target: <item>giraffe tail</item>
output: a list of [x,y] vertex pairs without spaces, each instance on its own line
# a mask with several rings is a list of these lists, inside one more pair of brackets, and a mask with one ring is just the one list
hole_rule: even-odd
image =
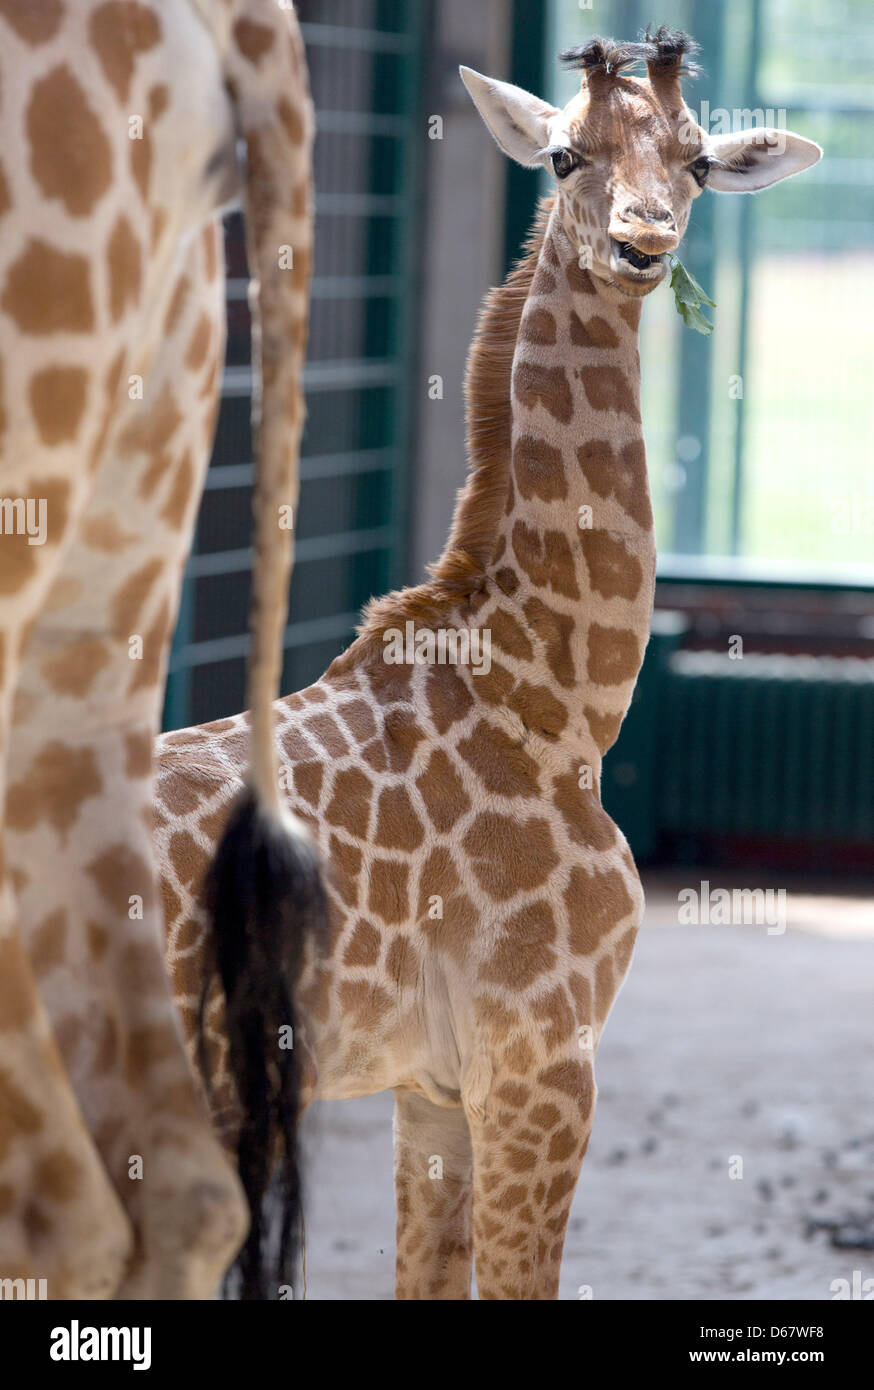
[[250,1208],[250,1233],[229,1279],[229,1288],[245,1299],[277,1298],[292,1279],[300,1221],[300,1180],[296,1135],[302,1083],[295,1034],[294,994],[306,940],[326,926],[327,910],[318,855],[305,826],[282,805],[272,705],[279,693],[299,482],[299,454],[304,415],[302,377],[306,344],[313,237],[312,186],[313,116],[301,34],[293,11],[244,0],[241,7],[274,27],[273,43],[255,60],[243,50],[230,54],[228,77],[247,151],[245,198],[253,353],[253,435],[255,444],[254,543],[248,697],[251,714],[250,765],[246,789],[235,807],[206,882],[216,966],[224,989],[230,1062],[240,1104],[237,1160]]

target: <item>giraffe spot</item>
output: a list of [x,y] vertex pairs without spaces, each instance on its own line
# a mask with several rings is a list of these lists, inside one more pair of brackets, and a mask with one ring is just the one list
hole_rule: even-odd
[[332,798],[325,813],[325,819],[329,824],[346,829],[353,838],[363,840],[367,837],[372,789],[370,779],[356,767],[338,772],[334,782]]
[[641,301],[635,301],[633,302],[625,302],[619,306],[619,314],[630,329],[637,331],[640,325],[641,313]]
[[[559,1203],[572,1194],[576,1186],[577,1176],[575,1172],[563,1172],[555,1177],[550,1184],[546,1194],[545,1205],[547,1210]],[[562,1251],[561,1243],[556,1251],[555,1247],[550,1253],[550,1258],[554,1260],[560,1260]]]
[[[527,1197],[528,1191],[524,1185],[518,1184],[509,1184],[503,1191],[499,1197],[491,1203],[494,1209],[501,1212],[510,1212],[521,1206]],[[499,1275],[498,1262],[492,1261],[495,1275]],[[495,1222],[495,1232],[501,1228]]]
[[539,1104],[528,1112],[528,1117],[531,1123],[541,1129],[548,1131],[554,1128],[559,1122],[561,1118],[561,1111],[554,1105],[548,1102]]
[[533,1016],[543,1028],[543,1036],[547,1046],[551,1051],[574,1036],[576,1021],[570,1006],[563,985],[559,985],[547,994],[537,999],[531,1006]]
[[38,1161],[35,1171],[35,1186],[39,1193],[41,1199],[46,1198],[59,1203],[69,1202],[76,1194],[80,1186],[81,1171],[78,1163],[72,1155],[61,1149],[56,1149],[45,1155]]
[[580,531],[580,544],[588,569],[592,589],[607,599],[618,597],[631,601],[637,597],[643,584],[643,572],[639,559],[626,545],[619,535],[603,530],[592,529]]
[[26,128],[30,149],[30,166],[35,181],[46,198],[61,200],[70,216],[86,217],[110,186],[112,179],[112,163],[110,143],[82,88],[66,64],[61,64],[34,85],[26,114]]
[[7,795],[7,822],[11,828],[24,831],[32,829],[42,821],[47,821],[64,837],[77,820],[83,803],[101,794],[103,786],[93,750],[88,747],[74,749],[56,740],[46,744],[31,762],[23,778],[9,787]]
[[574,772],[554,778],[554,803],[561,814],[571,841],[588,849],[600,851],[610,848],[616,841],[616,830],[613,822],[601,806],[594,791],[580,788]]
[[284,731],[281,738],[282,747],[287,756],[294,762],[299,761],[305,761],[314,757],[316,752],[301,729],[291,726]]
[[349,750],[348,744],[334,718],[328,712],[308,717],[306,724],[307,732],[315,735],[331,758],[339,758],[345,757]]
[[174,474],[172,485],[161,512],[161,518],[174,530],[181,530],[188,519],[190,507],[197,481],[190,451],[186,448]]
[[204,311],[200,316],[187,348],[185,360],[190,370],[197,371],[203,366],[209,350],[212,334],[212,324],[209,314]]
[[446,834],[470,807],[470,801],[459,776],[442,748],[436,748],[429,761],[427,768],[415,782],[432,824],[442,834]]
[[[176,1056],[179,1046],[175,1031],[172,1026],[165,1024],[154,1024],[132,1029],[127,1038],[125,1073],[130,1086],[136,1090],[142,1089],[147,1078],[153,1076],[156,1066]],[[162,1096],[162,1104],[166,1111],[170,1098],[165,1087]]]
[[619,336],[607,321],[599,315],[595,315],[584,324],[573,309],[570,318],[570,336],[572,345],[583,348],[604,349],[617,349],[620,343]]
[[385,772],[388,768],[388,761],[382,739],[376,738],[366,745],[362,752],[363,758],[373,770],[379,773]]
[[[120,917],[127,919],[130,895],[137,894],[142,897],[144,907],[150,907],[154,897],[151,869],[144,859],[124,843],[114,843],[94,859],[87,867],[87,871],[105,900]],[[205,866],[205,856],[201,855],[203,868]]]
[[556,344],[556,322],[552,313],[543,307],[537,306],[527,309],[523,315],[520,327],[520,336],[522,340],[535,345],[549,346]]
[[515,820],[495,812],[484,812],[477,816],[464,838],[463,847],[469,858],[474,874],[483,890],[497,901],[505,901],[519,892],[533,889],[544,883],[558,863],[548,822],[535,817]]
[[[432,851],[422,867],[419,879],[419,897],[417,917],[428,940],[437,950],[444,952],[461,965],[466,961],[474,935],[475,915],[473,906],[466,896],[459,892],[460,880],[449,851],[442,847]],[[430,917],[431,899],[438,895],[442,905],[442,917]]]
[[85,407],[87,394],[88,372],[82,367],[51,366],[38,371],[31,379],[29,390],[31,411],[42,442],[50,447],[76,438]]
[[570,928],[567,945],[578,955],[595,955],[605,935],[634,913],[635,907],[619,869],[593,870],[590,874],[580,866],[574,866],[564,896]]
[[82,699],[89,694],[98,676],[111,662],[111,654],[105,642],[97,638],[81,637],[57,653],[48,658],[42,663],[41,670],[49,686],[61,695]]
[[520,566],[528,575],[534,585],[539,588],[550,588],[568,598],[576,599],[580,597],[570,545],[565,534],[557,530],[532,528],[519,519],[514,525],[512,535],[513,550]]
[[94,325],[94,313],[91,293],[89,263],[85,256],[61,252],[39,238],[30,238],[26,248],[8,269],[6,281],[0,301],[0,306],[23,333],[39,336],[62,332],[81,333],[92,332]]
[[606,626],[596,623],[591,623],[588,635],[588,677],[594,684],[609,686],[620,685],[636,679],[642,660],[641,644],[638,636],[633,630]]
[[277,110],[281,123],[293,145],[298,146],[303,145],[306,135],[306,128],[301,110],[290,103],[285,97],[281,97],[277,106]]
[[504,1147],[504,1153],[507,1167],[512,1173],[531,1172],[536,1168],[538,1163],[538,1154],[533,1149],[511,1144]]
[[[35,996],[30,970],[17,934],[0,937],[0,1034],[7,1030],[19,1031],[27,1025],[34,1012]],[[4,1120],[9,1111],[5,1086],[11,1084],[0,1069],[0,1157],[4,1151]]]
[[338,836],[332,835],[330,845],[330,872],[331,880],[347,907],[357,907],[359,892],[359,879],[362,861],[361,849],[344,843]]
[[139,54],[148,51],[158,43],[161,35],[161,25],[154,10],[136,0],[107,0],[92,12],[89,27],[89,36],[105,77],[122,103],[127,102],[136,61]]
[[515,1109],[521,1110],[528,1102],[530,1095],[529,1088],[519,1083],[507,1081],[495,1089],[495,1097]]
[[361,920],[357,923],[343,956],[344,965],[351,967],[357,966],[366,967],[374,966],[378,963],[381,952],[381,935],[369,922]]
[[102,1015],[95,1029],[97,1037],[94,1059],[94,1069],[98,1074],[107,1075],[116,1069],[122,1052],[123,1040],[122,1029],[118,1018],[114,1013],[107,1010]]
[[363,699],[356,699],[341,703],[338,707],[338,713],[356,740],[360,743],[364,743],[375,737],[378,731],[370,706]]
[[621,508],[641,527],[648,530],[652,528],[653,518],[647,476],[645,450],[642,439],[631,441],[617,455],[607,440],[593,440],[577,448],[577,458],[585,477],[595,493],[605,499],[613,497]]
[[593,295],[597,293],[590,274],[586,269],[582,268],[577,260],[573,260],[566,266],[566,275],[569,286],[574,293],[589,295]]
[[390,770],[395,773],[405,773],[412,761],[417,744],[424,738],[424,733],[416,721],[413,711],[409,709],[392,709],[387,714],[384,721],[385,747],[388,758]]
[[532,597],[525,605],[524,614],[531,628],[544,644],[544,651],[549,669],[562,686],[571,687],[575,684],[576,676],[571,649],[571,640],[574,630],[574,619],[555,611],[536,597]]
[[141,659],[132,663],[133,673],[127,689],[128,696],[139,690],[151,688],[160,682],[164,668],[164,658],[172,633],[172,625],[173,615],[169,600],[165,598],[154,620],[143,636],[143,649]]
[[[3,519],[3,543],[0,547],[0,594],[14,594],[32,579],[38,567],[39,546],[29,545],[24,523],[18,525],[19,508],[13,512],[17,499],[0,499],[0,515]],[[67,529],[69,484],[54,478],[36,478],[31,484],[31,497],[46,502],[46,545],[58,545]]]
[[469,737],[458,744],[458,752],[470,765],[488,792],[508,797],[528,797],[536,795],[539,790],[537,764],[515,739],[485,720],[480,720]]
[[318,807],[324,774],[324,770],[321,764],[315,762],[297,763],[293,768],[293,779],[296,792],[305,802],[315,808]]
[[424,840],[424,831],[405,787],[386,787],[380,794],[377,805],[377,821],[374,843],[382,848],[414,851]]
[[593,1069],[591,1063],[584,1063],[574,1060],[566,1060],[555,1064],[539,1073],[538,1081],[544,1088],[557,1090],[570,1097],[582,1115],[587,1114],[594,1101],[594,1088]]
[[526,409],[533,411],[538,403],[558,422],[565,425],[569,424],[573,415],[573,403],[570,387],[564,367],[546,367],[523,360],[518,362],[513,372],[513,389],[518,400]]
[[519,660],[528,661],[533,660],[533,649],[522,625],[508,612],[501,607],[494,611],[488,622],[492,643],[508,654]]
[[524,681],[516,685],[507,700],[508,707],[519,715],[526,727],[537,732],[548,739],[557,739],[567,724],[568,714],[564,705],[544,686],[536,686]]
[[161,83],[153,86],[149,91],[148,97],[149,105],[149,116],[152,121],[157,122],[167,109],[170,98],[170,89],[166,83]]
[[518,587],[519,581],[518,577],[513,569],[505,566],[498,570],[495,575],[495,581],[502,592],[511,597],[515,592]]
[[113,597],[110,608],[112,632],[117,639],[126,640],[136,631],[139,619],[148,598],[157,580],[162,576],[164,568],[162,560],[157,557],[145,562],[121,587]]
[[344,1017],[349,1017],[354,1028],[366,1032],[372,1029],[377,1029],[391,1011],[393,1004],[392,998],[387,991],[380,986],[363,981],[344,981],[340,984],[339,993],[340,1002]]
[[640,423],[640,412],[634,398],[630,384],[624,373],[617,366],[584,366],[581,370],[581,380],[589,403],[595,411],[611,411],[629,416],[635,423]]
[[623,718],[623,713],[601,713],[587,704],[583,710],[591,732],[599,751],[603,755],[616,742]]
[[141,263],[140,246],[127,218],[122,214],[117,219],[110,237],[107,254],[109,281],[109,301],[111,317],[115,323],[121,319],[128,306],[137,307],[141,289]]
[[549,270],[541,262],[536,269],[531,285],[530,293],[532,297],[540,297],[547,298],[554,294],[556,287],[556,280]]
[[561,451],[540,438],[524,435],[517,439],[513,449],[513,467],[520,493],[527,501],[535,496],[547,502],[566,499],[568,492],[568,485],[565,475]]
[[443,736],[452,724],[466,717],[473,705],[473,697],[462,679],[451,668],[431,666],[428,672],[426,691],[431,718],[438,733]]
[[202,235],[202,243],[204,259],[204,268],[207,280],[211,283],[215,280],[219,268],[220,242],[220,224],[214,220],[205,225]]
[[109,939],[106,929],[102,924],[91,921],[86,924],[86,930],[89,954],[94,961],[100,961],[104,956],[108,947]]
[[603,956],[596,967],[595,988],[595,1012],[598,1020],[603,1021],[607,1016],[616,993],[617,985],[614,979],[612,960],[607,956]]
[[0,14],[23,41],[35,47],[47,42],[54,37],[60,27],[63,11],[62,0],[27,0],[26,5],[20,0],[0,0]]
[[189,293],[191,289],[191,283],[189,277],[183,273],[178,279],[173,290],[164,319],[163,330],[164,337],[172,336],[180,319]]
[[372,864],[369,883],[368,905],[371,911],[381,918],[386,924],[393,925],[408,920],[410,913],[408,886],[409,870],[407,864],[396,861],[377,857]]
[[572,997],[576,1011],[577,1020],[591,1021],[592,1013],[592,993],[591,982],[583,975],[573,972],[566,981]]
[[556,937],[556,926],[551,908],[545,900],[538,900],[518,912],[507,921],[505,930],[481,972],[482,980],[501,984],[512,990],[526,989],[543,974],[552,969],[557,961],[552,944]]
[[244,57],[255,66],[259,65],[261,60],[274,44],[274,30],[247,18],[241,18],[234,24],[233,33],[235,43]]
[[397,988],[410,988],[416,985],[419,977],[419,963],[416,950],[405,936],[395,936],[386,956],[386,967],[389,977]]
[[526,1076],[530,1075],[534,1062],[534,1054],[529,1044],[523,1038],[517,1038],[505,1048],[503,1056],[504,1063],[508,1069],[516,1074]]

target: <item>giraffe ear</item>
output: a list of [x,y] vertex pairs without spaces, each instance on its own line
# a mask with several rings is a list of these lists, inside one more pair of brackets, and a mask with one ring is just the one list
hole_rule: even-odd
[[559,113],[556,108],[518,87],[483,75],[462,65],[459,70],[462,80],[487,127],[503,151],[526,168],[546,163],[545,151],[550,142],[549,133],[550,122]]
[[720,192],[753,192],[801,172],[816,163],[824,152],[815,142],[788,131],[760,128],[734,133],[712,136],[707,145],[706,154],[718,161],[712,167],[707,182],[708,187]]

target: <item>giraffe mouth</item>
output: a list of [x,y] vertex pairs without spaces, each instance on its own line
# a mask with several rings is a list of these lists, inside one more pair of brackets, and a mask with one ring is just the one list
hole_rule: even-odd
[[627,278],[638,280],[647,280],[654,279],[661,275],[665,264],[665,253],[655,255],[643,252],[630,243],[621,241],[611,237],[612,247],[612,269]]

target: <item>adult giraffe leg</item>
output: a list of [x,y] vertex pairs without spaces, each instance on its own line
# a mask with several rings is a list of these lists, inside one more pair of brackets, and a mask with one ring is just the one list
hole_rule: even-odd
[[562,1251],[572,1200],[591,1131],[594,1111],[595,1093],[592,1063],[575,1055],[545,1065],[527,1075],[496,1065],[484,1117],[469,1116],[473,1155],[473,1224],[476,1277],[480,1300],[553,1300],[557,1298]]
[[471,1295],[472,1250],[471,1233],[471,1184],[472,1162],[468,1125],[463,1110],[438,1107],[425,1097],[404,1091],[395,1091],[394,1141],[397,1224],[396,1298],[403,1300],[468,1300]]
[[246,1217],[239,1185],[213,1133],[186,1058],[162,958],[163,930],[151,841],[152,801],[151,752],[160,717],[167,650],[214,420],[217,376],[224,345],[223,287],[215,226],[193,239],[176,271],[185,294],[169,282],[157,329],[163,348],[151,367],[142,363],[142,401],[122,398],[94,490],[44,611],[30,633],[20,683],[9,791],[9,861],[26,872],[36,859],[52,866],[51,874],[28,874],[19,898],[34,967],[87,1123],[137,1235],[135,1256],[118,1296],[128,1298],[205,1298],[211,1295],[243,1238]]

